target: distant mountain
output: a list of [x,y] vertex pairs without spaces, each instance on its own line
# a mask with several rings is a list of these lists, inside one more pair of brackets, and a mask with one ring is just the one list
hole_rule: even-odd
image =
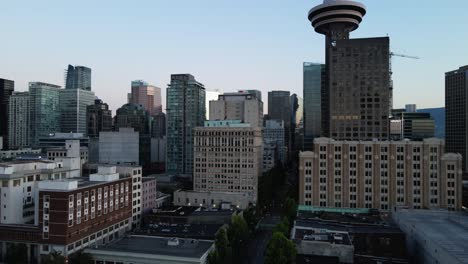
[[436,108],[418,109],[417,112],[419,112],[430,113],[432,117],[435,121],[435,137],[440,138],[445,138],[445,107],[439,107],[441,108]]

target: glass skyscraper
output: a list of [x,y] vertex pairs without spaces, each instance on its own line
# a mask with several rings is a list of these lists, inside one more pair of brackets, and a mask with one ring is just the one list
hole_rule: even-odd
[[46,83],[36,82],[29,83],[30,103],[31,142],[33,146],[38,146],[40,137],[48,136],[50,133],[54,133],[60,131],[60,125],[59,120],[60,116],[59,107],[59,98],[60,86]]
[[176,74],[171,76],[171,82],[167,90],[167,148],[166,171],[172,174],[193,174],[193,128],[204,125],[206,115],[205,100],[205,89],[203,85],[195,80],[193,76],[189,74]]
[[0,137],[3,137],[3,141],[4,141],[3,145],[6,146],[8,143],[8,102],[10,97],[14,90],[14,81],[10,80],[2,79],[0,77]]
[[304,97],[303,102],[303,111],[304,133],[304,150],[312,150],[314,138],[322,136],[322,90],[324,89],[325,73],[325,65],[307,62],[303,62],[303,93]]
[[68,89],[78,89],[90,91],[91,89],[91,69],[87,67],[81,66],[76,66],[68,65],[68,68],[66,72],[66,78],[65,82],[66,84],[65,88]]
[[66,133],[71,133],[69,132],[87,134],[87,122],[86,118],[87,106],[94,104],[95,96],[94,92],[86,90],[78,89],[61,89],[59,94],[60,116],[60,131]]

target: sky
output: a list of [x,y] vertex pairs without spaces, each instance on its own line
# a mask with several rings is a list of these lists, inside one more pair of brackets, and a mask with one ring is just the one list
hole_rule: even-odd
[[[98,97],[109,104],[113,112],[126,102],[132,80],[142,79],[161,88],[165,107],[165,91],[170,80],[170,75],[176,73],[190,73],[209,90],[217,89],[228,92],[244,89],[261,89],[265,102],[269,90],[287,90],[302,96],[302,65],[303,61],[324,62],[324,37],[314,32],[307,18],[309,9],[323,1],[319,0],[143,0],[136,1],[95,0],[65,1],[61,0],[17,1],[0,0],[2,12],[0,19],[0,78],[15,80],[15,91],[26,91],[30,81],[43,81],[64,86],[64,72],[68,64],[92,67],[92,88]],[[421,57],[419,60],[396,57],[392,60],[394,88],[394,107],[398,108],[413,102],[420,108],[439,107],[444,106],[444,73],[468,64],[468,22],[466,18],[467,0],[362,0],[369,10],[359,29],[351,34],[351,38],[390,36],[392,52]]]

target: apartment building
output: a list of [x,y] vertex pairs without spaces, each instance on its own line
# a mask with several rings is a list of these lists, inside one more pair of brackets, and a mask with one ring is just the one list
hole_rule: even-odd
[[304,152],[300,153],[299,182],[300,204],[324,207],[365,208],[373,208],[385,211],[391,210],[394,206],[405,206],[416,209],[425,208],[445,208],[451,210],[459,210],[462,206],[462,158],[460,154],[445,153],[445,144],[443,140],[433,138],[419,141],[337,141],[327,138],[319,138],[314,141],[315,152]]

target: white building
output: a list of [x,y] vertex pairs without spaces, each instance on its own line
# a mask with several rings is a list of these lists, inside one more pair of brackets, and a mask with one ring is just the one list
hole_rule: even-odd
[[219,99],[215,101],[210,101],[210,121],[223,120],[240,120],[244,123],[250,124],[253,127],[263,127],[263,102],[262,102],[258,91],[240,91],[237,93],[224,93],[223,95],[219,95]]
[[143,204],[142,194],[143,190],[142,175],[142,166],[117,166],[116,172],[123,176],[127,175],[132,177],[132,183],[133,181],[132,188],[132,228],[139,227],[142,218]]
[[49,160],[59,161],[63,162],[65,167],[69,167],[78,171],[73,177],[80,177],[82,169],[83,164],[87,162],[88,151],[86,147],[80,147],[80,143],[79,140],[68,140],[65,142],[65,146],[61,147],[55,147],[45,148],[46,155]]
[[34,197],[37,186],[37,182],[45,180],[64,179],[73,177],[79,170],[68,168],[63,162],[42,160],[23,160],[0,163],[0,179],[2,183],[0,191],[1,196],[0,203],[0,224],[22,224],[34,222],[34,211],[35,201]]
[[206,108],[206,115],[207,120],[210,120],[210,101],[213,101],[218,100],[219,95],[220,95],[223,93],[219,90],[205,90],[205,98],[206,104],[205,102]]
[[118,132],[100,132],[99,141],[99,163],[104,164],[139,164],[139,133],[135,132],[133,128],[120,128]]
[[8,110],[9,108],[8,117],[8,137],[9,145],[8,143],[10,149],[19,149],[29,147],[31,144],[30,137],[31,139],[30,122],[30,101],[29,92],[14,92],[10,98],[8,104]]

